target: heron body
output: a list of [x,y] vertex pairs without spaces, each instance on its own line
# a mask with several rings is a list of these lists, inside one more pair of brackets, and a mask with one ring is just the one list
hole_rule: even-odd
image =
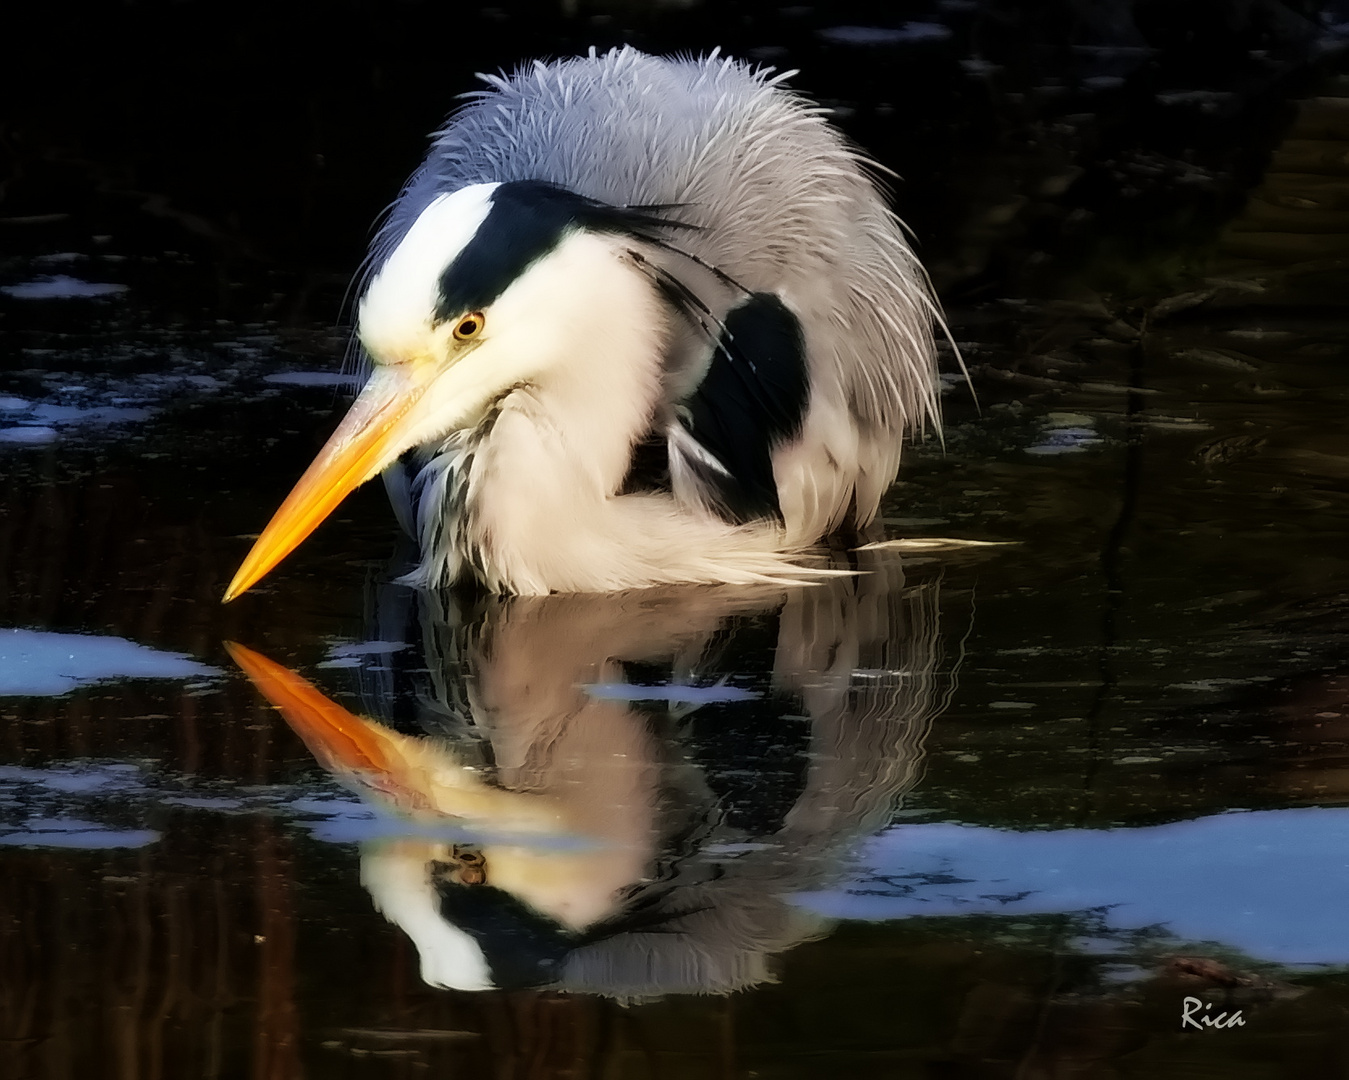
[[355,486],[384,471],[401,518],[421,543],[421,560],[412,580],[427,587],[472,576],[493,591],[523,593],[606,591],[665,583],[782,581],[800,576],[791,556],[841,526],[868,524],[897,470],[903,434],[937,418],[933,301],[923,273],[859,154],[812,105],[767,74],[723,58],[665,59],[625,49],[524,68],[511,77],[494,77],[445,125],[378,232],[364,276],[357,328],[371,377],[348,415],[265,531],[226,594],[233,598],[279,561]]

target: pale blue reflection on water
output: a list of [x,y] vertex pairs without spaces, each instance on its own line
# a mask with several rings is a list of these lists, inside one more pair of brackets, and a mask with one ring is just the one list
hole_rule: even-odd
[[798,904],[836,918],[885,919],[946,915],[1028,915],[1082,912],[1100,912],[1107,932],[1157,927],[1184,941],[1221,943],[1256,959],[1289,964],[1349,964],[1349,923],[1344,914],[1349,891],[1349,808],[1301,808],[1254,812],[1235,812],[1144,828],[1099,830],[1077,829],[1025,832],[947,823],[894,826],[871,841],[861,855],[866,868],[836,889],[798,895]]
[[118,678],[178,679],[212,677],[220,674],[219,670],[192,660],[183,654],[160,651],[117,637],[82,634],[69,634],[13,628],[0,630],[0,696],[59,696],[85,685]]

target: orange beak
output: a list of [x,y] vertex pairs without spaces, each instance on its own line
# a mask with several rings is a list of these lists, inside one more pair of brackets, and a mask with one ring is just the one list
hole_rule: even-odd
[[413,444],[409,415],[418,404],[433,374],[430,365],[408,364],[377,369],[344,419],[264,529],[230,583],[221,602],[228,602],[248,589],[295,549],[354,489],[384,470]]
[[394,767],[393,740],[377,725],[357,717],[328,698],[310,683],[293,672],[252,650],[232,642],[225,642],[226,649],[264,697],[275,706],[322,766],[337,774],[355,771],[388,775]]

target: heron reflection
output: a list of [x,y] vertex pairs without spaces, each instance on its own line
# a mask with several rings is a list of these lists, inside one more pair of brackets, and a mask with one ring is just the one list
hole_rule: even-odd
[[416,943],[426,983],[459,990],[536,986],[637,1000],[671,992],[727,992],[772,979],[772,956],[827,931],[828,922],[792,904],[793,894],[829,885],[858,840],[882,828],[919,773],[924,735],[944,703],[950,681],[940,672],[936,582],[907,586],[895,556],[861,551],[865,573],[789,590],[682,588],[625,593],[481,598],[467,611],[440,595],[389,586],[377,608],[381,640],[415,637],[417,646],[366,663],[361,672],[367,705],[379,719],[355,717],[296,674],[243,647],[231,647],[238,662],[329,771],[372,803],[408,822],[407,834],[363,843],[361,876],[377,907]]

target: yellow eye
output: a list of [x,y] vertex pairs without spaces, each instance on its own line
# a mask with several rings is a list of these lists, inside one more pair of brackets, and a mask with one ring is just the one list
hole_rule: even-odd
[[456,340],[465,341],[475,338],[481,331],[485,324],[485,315],[481,312],[471,312],[461,318],[453,331],[453,336]]

